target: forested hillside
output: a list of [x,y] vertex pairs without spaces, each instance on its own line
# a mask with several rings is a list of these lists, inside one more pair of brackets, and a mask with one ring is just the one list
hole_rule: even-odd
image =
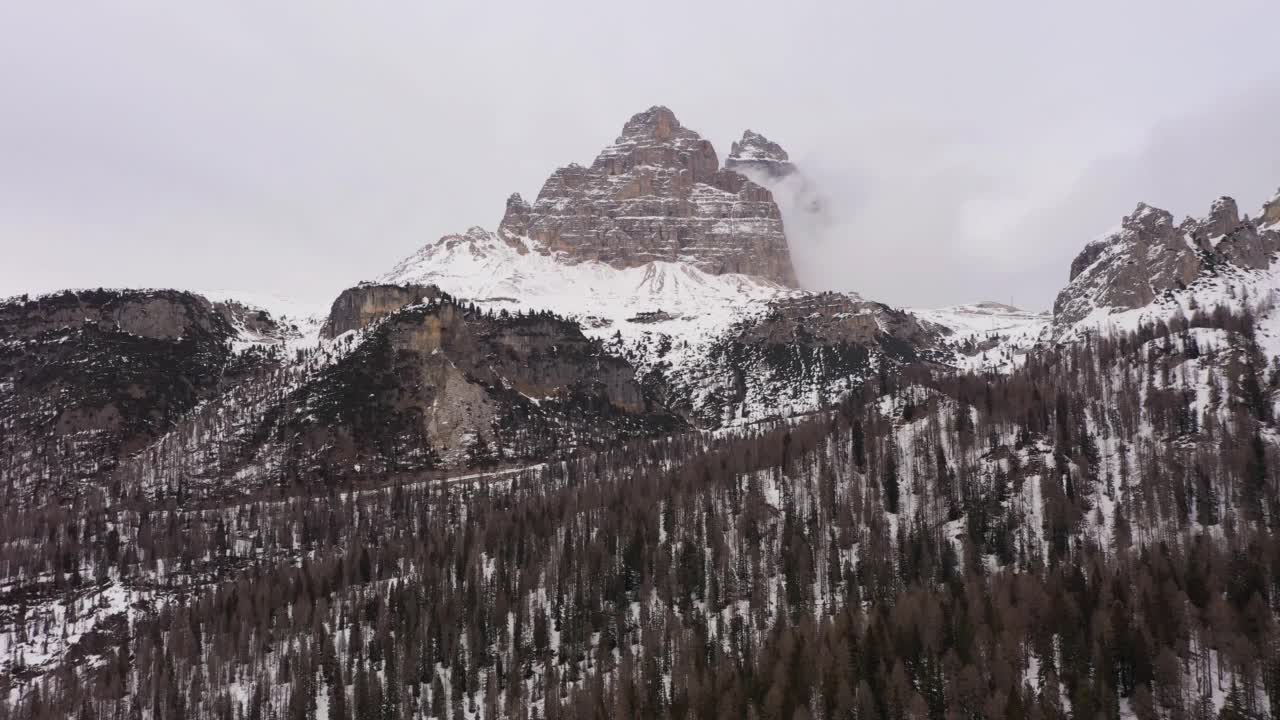
[[5,718],[810,718],[1190,718],[1280,717],[1280,505],[1274,399],[1280,379],[1258,347],[1252,315],[1221,311],[1037,352],[1008,376],[940,373],[924,369],[879,377],[830,411],[755,429],[633,441],[559,461],[377,487],[333,486],[302,494],[287,486],[248,497],[192,503],[67,502],[27,512],[9,508],[0,524]]

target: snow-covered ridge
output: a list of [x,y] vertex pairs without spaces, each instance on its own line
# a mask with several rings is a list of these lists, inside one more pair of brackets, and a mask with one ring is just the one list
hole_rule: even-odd
[[1030,350],[1045,338],[1052,324],[1052,317],[1050,313],[1028,311],[1010,305],[989,301],[930,309],[912,309],[908,311],[923,320],[945,328],[951,332],[950,342],[956,351],[955,364],[962,369],[979,370],[993,369],[1008,371],[1021,364]]
[[736,274],[713,275],[685,262],[653,261],[637,267],[621,269],[597,261],[570,261],[555,253],[524,252],[483,228],[473,227],[464,234],[447,236],[408,257],[378,280],[394,284],[432,284],[453,295],[496,308],[549,311],[581,321],[585,333],[603,336],[641,334],[660,322],[664,332],[693,339],[730,326],[735,320],[775,299],[803,293],[760,278]]
[[987,333],[1012,330],[1030,325],[1040,325],[1052,319],[1049,313],[1024,310],[1013,306],[991,301],[985,301],[977,303],[957,305],[940,308],[928,308],[910,309],[909,311],[921,318],[950,329],[956,334]]

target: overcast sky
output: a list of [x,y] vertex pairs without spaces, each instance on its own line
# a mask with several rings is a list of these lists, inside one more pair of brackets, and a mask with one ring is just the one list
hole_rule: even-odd
[[1215,196],[1230,193],[1252,212],[1280,186],[1280,2],[1204,0],[1043,3],[1023,0],[827,2],[406,2],[86,1],[0,3],[0,295],[70,286],[168,286],[249,290],[325,302],[343,287],[379,274],[422,244],[472,225],[496,226],[510,191],[533,198],[551,169],[575,161],[587,164],[633,113],[661,103],[715,143],[721,155],[748,126],[781,143],[825,190],[837,219],[820,232],[790,233],[801,281],[813,288],[849,289],[899,305],[940,305],[991,298],[1044,309],[1065,281],[1070,257],[1143,200],[1182,215],[1204,213]]

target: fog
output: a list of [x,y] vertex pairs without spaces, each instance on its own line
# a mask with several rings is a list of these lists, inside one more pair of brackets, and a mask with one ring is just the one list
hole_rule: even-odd
[[783,145],[826,199],[830,215],[818,224],[787,217],[793,254],[804,285],[856,291],[894,304],[924,306],[992,299],[1045,309],[1065,280],[1070,257],[1143,200],[1181,215],[1202,213],[1224,193],[1251,213],[1280,186],[1280,57],[1274,50],[1280,5],[1270,0],[1225,2],[929,3],[560,2],[512,4],[429,2],[229,2],[201,5],[141,1],[7,4],[0,12],[0,295],[83,286],[168,286],[269,292],[322,303],[348,284],[374,277],[427,241],[472,225],[495,226],[511,191],[532,198],[555,166],[591,160],[633,113],[660,103],[714,142],[722,157],[745,128],[755,129]]

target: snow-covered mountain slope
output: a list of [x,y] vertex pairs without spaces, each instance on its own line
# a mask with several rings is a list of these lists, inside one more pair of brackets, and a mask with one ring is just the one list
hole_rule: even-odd
[[690,263],[657,261],[622,270],[600,262],[572,262],[556,253],[522,252],[526,238],[514,242],[479,227],[464,234],[447,236],[419,250],[379,280],[392,285],[430,285],[494,311],[549,311],[578,321],[586,334],[628,359],[661,397],[701,425],[717,427],[809,412],[838,399],[845,392],[876,374],[881,366],[937,359],[942,331],[922,324],[913,316],[850,293],[812,293],[788,288],[758,277],[736,274],[711,274]]
[[547,310],[581,321],[584,331],[597,337],[621,336],[634,341],[657,329],[682,341],[694,341],[726,328],[740,318],[763,311],[769,301],[803,293],[753,276],[735,274],[713,275],[687,263],[659,261],[621,270],[600,262],[569,262],[556,253],[521,252],[489,231],[475,226],[463,234],[446,236],[405,259],[378,280],[393,284],[434,285],[448,293],[499,310]]
[[[804,294],[753,276],[733,274],[713,275],[687,263],[658,261],[622,270],[601,262],[572,262],[556,253],[521,252],[489,231],[474,226],[464,234],[447,236],[402,261],[379,281],[395,284],[434,285],[448,293],[496,311],[550,311],[579,322],[585,335],[605,341],[645,373],[658,367],[673,368],[690,378],[687,384],[701,396],[714,391],[704,364],[714,345],[733,325],[763,316],[772,300]],[[703,398],[690,401],[701,405]]]
[[805,221],[822,206],[784,150],[758,133],[747,131],[721,168],[712,145],[678,122],[669,109],[656,107],[632,117],[615,144],[605,149],[589,169],[574,165],[555,171],[532,206],[513,194],[496,233],[477,227],[430,243],[378,280],[384,285],[352,288],[333,306],[329,334],[386,317],[412,297],[427,297],[427,285],[497,312],[550,311],[581,323],[584,334],[602,341],[633,364],[653,392],[699,424],[714,427],[812,411],[892,366],[941,359],[941,329],[854,294],[813,293],[797,290],[775,191],[792,198],[798,182],[805,190],[803,202],[790,202],[793,220]]
[[[194,291],[219,307],[227,308],[227,316],[238,332],[237,348],[282,343],[291,353],[297,349],[313,347],[317,344],[320,329],[327,314],[326,305],[268,293],[219,289]],[[274,327],[270,329],[265,327],[260,312],[265,312]]]
[[1049,313],[1027,311],[1010,305],[990,301],[931,309],[912,309],[908,311],[924,320],[950,330],[949,342],[956,352],[953,362],[959,369],[982,370],[990,369],[1007,371],[1016,367],[1026,358],[1027,353],[1039,343],[1051,325],[1052,317]]

